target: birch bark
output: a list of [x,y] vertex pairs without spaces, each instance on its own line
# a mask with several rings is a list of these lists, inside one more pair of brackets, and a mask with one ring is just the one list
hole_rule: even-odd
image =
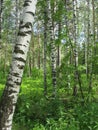
[[55,12],[55,7],[54,9],[55,1],[52,6],[52,2],[50,1],[49,9],[50,13],[49,19],[50,29],[50,38],[51,52],[51,62],[52,76],[53,91],[53,96],[56,97],[56,92],[57,94],[56,90],[57,88],[56,89],[57,85],[56,72],[56,53],[55,38],[55,24],[54,17],[53,16]]
[[0,106],[0,130],[11,130],[12,128],[12,122],[15,109],[15,108],[17,101],[19,91],[21,83],[23,72],[27,56],[27,54],[31,37],[32,28],[32,24],[34,20],[34,16],[36,7],[37,0],[25,0],[24,4],[23,13],[23,14],[22,18],[20,22],[19,30],[17,38],[17,42],[14,49],[12,61],[9,74],[7,80],[5,88],[1,99]]

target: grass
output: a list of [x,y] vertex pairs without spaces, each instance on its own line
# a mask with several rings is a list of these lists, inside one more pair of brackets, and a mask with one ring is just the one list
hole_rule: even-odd
[[[97,120],[98,110],[98,103],[93,103],[86,105],[88,106],[83,107],[79,104],[75,104],[74,98],[73,100],[70,100],[70,95],[67,94],[65,90],[64,92],[65,89],[61,88],[59,90],[59,94],[61,97],[68,98],[68,104],[65,100],[63,103],[64,107],[64,111],[62,104],[57,100],[54,101],[50,100],[45,100],[44,96],[43,95],[43,82],[42,78],[37,78],[33,79],[32,77],[30,78],[25,78],[24,76],[23,81],[21,87],[17,105],[16,107],[16,111],[14,117],[14,121],[12,130],[22,130],[20,129],[27,130],[49,130],[50,128],[54,130],[66,130],[64,126],[68,125],[68,122],[70,122],[70,125],[68,129],[67,130],[74,130],[78,130],[78,125],[76,129],[77,122],[79,123],[77,124],[84,127],[80,129],[89,130],[93,128],[93,130],[98,130]],[[0,85],[0,94],[1,96],[4,86],[5,82],[2,82]],[[94,96],[98,98],[97,94],[94,93]],[[91,123],[89,123],[89,116],[91,120]],[[51,87],[50,81],[49,83],[50,87]],[[39,125],[42,124],[42,126]],[[86,128],[86,129],[83,128],[87,127]],[[96,128],[96,129],[94,128],[95,126]],[[50,90],[49,93],[51,92]],[[29,128],[26,127],[28,126]]]
[[22,126],[18,125],[20,124],[13,123],[12,130],[28,130],[26,127]]

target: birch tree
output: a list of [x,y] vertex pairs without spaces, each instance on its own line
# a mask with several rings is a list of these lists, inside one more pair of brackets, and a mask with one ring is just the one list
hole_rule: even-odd
[[37,0],[25,0],[24,5],[23,11],[23,15],[21,20],[20,22],[19,31],[17,37],[17,42],[14,49],[12,61],[9,73],[6,84],[1,100],[0,105],[0,130],[11,130],[12,126],[13,115],[14,115],[15,108],[17,101],[18,95],[20,88],[23,72],[26,60],[28,50],[31,37],[32,28],[32,24],[34,20],[35,11],[36,7]]
[[50,13],[49,18],[50,32],[50,39],[51,53],[51,65],[52,73],[51,71],[52,75],[52,79],[53,91],[53,95],[55,98],[56,94],[56,88],[57,84],[56,77],[56,52],[55,39],[54,41],[55,37],[55,26],[54,17],[53,16],[55,12],[55,7],[54,9],[55,3],[54,1],[53,4],[51,0],[50,0],[49,7],[49,15]]

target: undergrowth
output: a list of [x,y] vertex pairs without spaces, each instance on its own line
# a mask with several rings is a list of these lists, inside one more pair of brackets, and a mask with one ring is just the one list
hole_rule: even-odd
[[[98,104],[97,99],[89,100],[91,101],[86,101],[82,104],[80,98],[79,100],[80,97],[73,98],[72,96],[69,96],[70,98],[67,97],[69,95],[65,94],[65,98],[60,98],[60,96],[59,96],[56,98],[55,99],[50,97],[46,98],[44,97],[43,92],[43,82],[42,78],[36,78],[32,79],[32,78],[33,77],[29,78],[24,77],[23,80],[20,91],[18,100],[14,117],[14,126],[12,130],[22,130],[20,129],[29,130],[98,130]],[[1,82],[0,87],[0,95],[2,95],[3,87],[4,89],[5,80]],[[50,96],[51,88],[51,81],[49,81],[49,87],[50,87],[48,96]],[[58,95],[62,95],[64,92],[61,90],[60,90]]]

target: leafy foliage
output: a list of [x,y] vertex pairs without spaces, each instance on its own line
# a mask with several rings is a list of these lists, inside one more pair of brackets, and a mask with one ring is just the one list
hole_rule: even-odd
[[[34,80],[30,79],[32,78],[26,78],[23,82],[21,89],[15,114],[14,121],[15,122],[21,126],[21,125],[25,126],[28,130],[69,130],[83,130],[81,129],[88,130],[97,130],[98,128],[98,121],[97,123],[98,117],[98,104],[95,99],[93,102],[85,102],[85,104],[83,106],[80,101],[76,99],[76,101],[72,99],[74,98],[66,99],[62,99],[60,100],[59,98],[55,99],[49,98],[48,99],[44,98],[43,93],[43,85],[41,84],[41,80],[38,79]],[[62,91],[61,94],[62,96]]]

